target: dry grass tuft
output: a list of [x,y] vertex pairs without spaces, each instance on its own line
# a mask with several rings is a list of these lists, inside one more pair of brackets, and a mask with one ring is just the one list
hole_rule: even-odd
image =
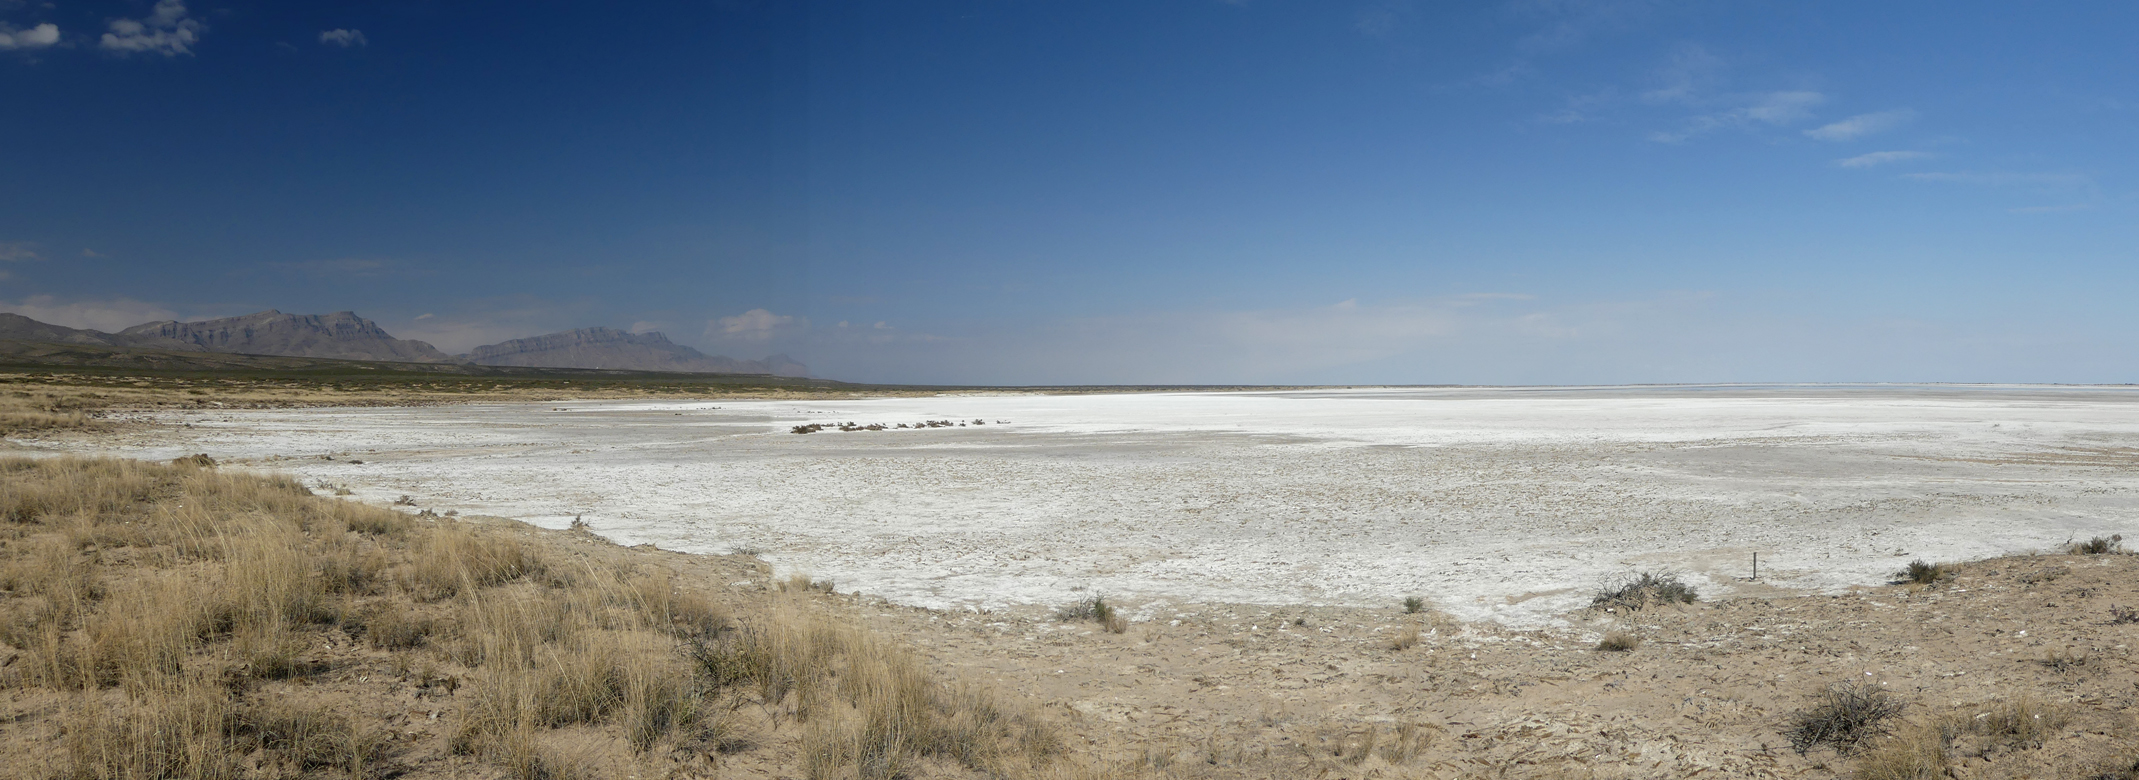
[[1951,740],[1951,733],[1937,724],[1911,725],[1894,736],[1859,754],[1852,763],[1856,780],[1939,780],[1947,777],[1950,764],[1947,748]]
[[1630,632],[1621,630],[1615,630],[1605,634],[1596,646],[1596,650],[1611,652],[1625,652],[1634,650],[1640,646],[1641,640],[1638,636]]
[[1397,651],[1405,651],[1417,645],[1421,638],[1421,629],[1419,625],[1414,623],[1408,623],[1391,639],[1389,645],[1390,649]]
[[1904,569],[1895,575],[1898,583],[1929,585],[1954,576],[1954,568],[1949,565],[1928,563],[1921,560],[1914,560]]

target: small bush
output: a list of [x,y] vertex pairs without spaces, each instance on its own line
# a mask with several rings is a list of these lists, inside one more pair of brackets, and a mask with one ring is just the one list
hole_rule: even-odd
[[1616,586],[1603,588],[1594,596],[1590,606],[1594,609],[1637,611],[1652,606],[1681,603],[1690,604],[1697,600],[1698,596],[1696,589],[1680,580],[1675,574],[1642,572]]
[[1928,585],[1953,576],[1951,567],[1940,564],[1928,563],[1919,559],[1908,564],[1906,568],[1896,574],[1897,582],[1912,584]]
[[2099,555],[2120,552],[2122,539],[2121,535],[2113,535],[2109,537],[2094,537],[2084,542],[2072,543],[2068,548],[2072,554]]
[[1598,651],[1619,652],[1624,652],[1636,649],[1641,643],[1641,639],[1630,632],[1624,631],[1614,631],[1606,633],[1596,647]]
[[1103,596],[1096,596],[1090,599],[1082,600],[1057,610],[1056,616],[1059,621],[1070,622],[1089,620],[1094,622],[1105,623],[1114,613],[1113,608],[1105,602]]
[[1424,599],[1418,596],[1406,596],[1402,603],[1404,614],[1416,614],[1422,611],[1425,607],[1425,603]]
[[1811,708],[1793,715],[1787,725],[1787,735],[1793,748],[1801,755],[1823,744],[1845,754],[1852,752],[1867,739],[1885,732],[1887,721],[1899,715],[1904,709],[1904,704],[1876,684],[1845,682],[1828,687],[1817,696]]
[[2110,620],[2111,625],[2139,624],[2139,609],[2113,605],[2109,608]]

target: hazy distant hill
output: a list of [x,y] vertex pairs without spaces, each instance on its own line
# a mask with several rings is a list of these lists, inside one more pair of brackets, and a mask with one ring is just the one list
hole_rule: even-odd
[[293,315],[271,310],[250,315],[195,322],[160,321],[133,326],[114,335],[119,345],[164,348],[188,348],[213,352],[399,362],[450,363],[455,359],[422,341],[395,339],[372,322],[347,311],[323,315]]
[[[115,334],[48,324],[13,313],[0,313],[0,341],[113,348],[125,352],[96,357],[83,353],[17,345],[1,351],[16,359],[34,362],[42,356],[58,363],[102,364],[106,361],[184,364],[184,353],[212,353],[338,360],[440,364],[472,363],[484,366],[767,375],[808,378],[808,367],[783,354],[756,361],[706,355],[690,347],[671,342],[661,333],[634,334],[610,328],[589,328],[515,340],[479,347],[464,356],[448,356],[424,341],[396,339],[372,322],[347,311],[324,315],[294,315],[272,310],[244,316],[193,322],[162,321],[133,326]],[[201,365],[223,365],[212,360]]]
[[0,312],[0,339],[26,341],[113,346],[117,344],[111,335],[92,330],[77,329],[40,322],[18,314]]
[[659,332],[636,334],[611,328],[580,329],[508,341],[475,348],[462,357],[479,365],[607,369],[702,373],[768,374],[795,377],[807,377],[807,367],[781,354],[760,361],[739,360],[722,356],[709,356],[690,347],[673,343]]

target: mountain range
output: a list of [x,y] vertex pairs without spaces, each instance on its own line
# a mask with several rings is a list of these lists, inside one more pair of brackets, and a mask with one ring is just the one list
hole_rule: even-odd
[[741,360],[702,352],[670,341],[659,332],[634,333],[608,328],[586,328],[519,339],[478,347],[463,355],[449,355],[420,340],[395,339],[375,323],[348,311],[319,315],[288,314],[271,310],[243,316],[190,322],[160,321],[141,324],[113,333],[54,325],[11,313],[0,313],[0,340],[198,352],[416,363],[454,363],[496,366],[604,369],[690,373],[763,374],[787,377],[808,377],[808,367],[784,354],[759,360]]

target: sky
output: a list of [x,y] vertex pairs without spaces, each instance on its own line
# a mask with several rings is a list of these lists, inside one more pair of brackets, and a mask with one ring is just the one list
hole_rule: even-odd
[[2139,63],[2129,42],[2139,5],[2120,3],[1251,0],[566,3],[0,0],[0,310],[103,331],[157,319],[354,310],[394,333],[456,352],[506,339],[593,325],[649,332],[730,357],[797,356],[822,378],[922,384],[1579,384],[1669,382],[2139,382]]

